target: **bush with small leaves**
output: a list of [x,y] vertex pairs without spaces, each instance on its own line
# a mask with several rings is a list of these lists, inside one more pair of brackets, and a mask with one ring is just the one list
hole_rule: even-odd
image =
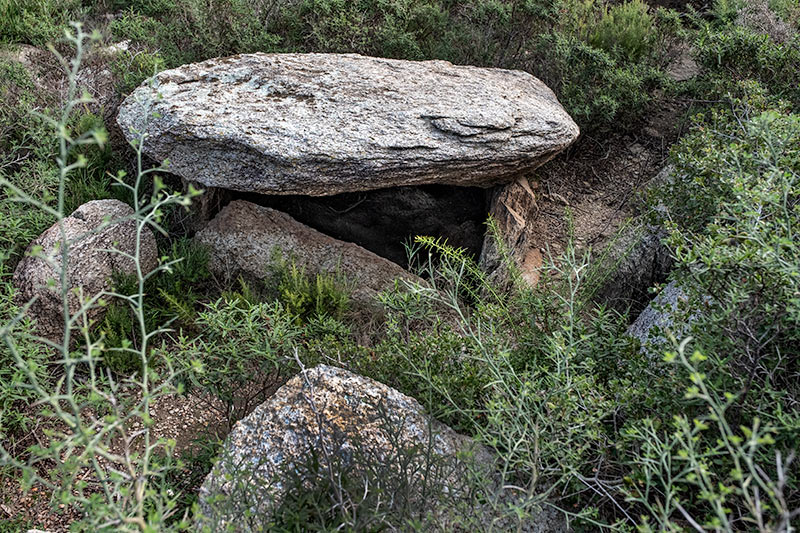
[[689,299],[688,313],[702,309],[701,318],[691,329],[704,353],[724,366],[735,383],[726,385],[744,391],[743,408],[759,412],[762,418],[782,417],[781,412],[800,403],[800,390],[794,377],[800,369],[800,311],[797,295],[800,290],[800,258],[797,229],[800,220],[800,116],[780,111],[745,108],[733,112],[716,112],[707,120],[698,122],[694,132],[684,140],[676,151],[676,171],[671,185],[658,197],[666,209],[671,234],[669,242],[677,257],[678,273]]
[[83,6],[82,0],[0,0],[0,43],[27,43],[35,45],[42,45],[61,37],[69,22],[75,20],[80,20],[87,10]]
[[[144,304],[146,308],[146,324],[149,329],[156,329],[158,325],[168,323],[194,329],[200,296],[204,291],[204,284],[209,278],[207,249],[191,240],[182,238],[174,240],[165,256],[171,264],[161,273],[148,279],[143,288],[148,297]],[[104,354],[103,360],[107,368],[118,374],[126,376],[141,371],[141,362],[138,356],[128,348],[140,346],[141,338],[130,301],[116,299],[110,302],[103,321],[93,334],[94,339],[102,339]],[[137,276],[115,275],[114,291],[124,295],[135,294],[138,289]]]
[[166,353],[175,352],[177,360],[187,369],[188,391],[208,401],[210,407],[217,410],[230,427],[268,397],[281,383],[287,373],[295,369],[294,351],[304,333],[297,323],[297,316],[284,308],[279,302],[251,304],[242,300],[219,300],[209,304],[198,314],[196,325],[203,336],[177,335],[162,348]]
[[648,5],[641,0],[632,0],[621,4],[610,6],[604,6],[603,14],[589,38],[589,42],[594,46],[631,62],[635,62],[641,59],[643,55],[651,52],[656,34],[653,18],[650,14]]
[[623,430],[623,439],[635,444],[626,460],[630,473],[625,477],[622,490],[626,500],[645,509],[638,530],[645,532],[682,530],[689,523],[695,530],[781,532],[793,531],[792,523],[800,513],[796,482],[797,469],[794,450],[788,452],[776,439],[782,430],[756,417],[744,419],[736,411],[740,396],[729,392],[720,393],[709,383],[715,379],[704,372],[715,368],[707,368],[705,355],[696,350],[690,357],[686,352],[689,338],[666,355],[666,360],[681,368],[690,383],[685,392],[685,401],[698,407],[690,413],[676,414],[670,423],[648,418]]
[[703,99],[724,98],[728,92],[735,92],[736,85],[746,80],[757,81],[773,99],[784,99],[795,105],[800,104],[800,75],[796,66],[800,61],[800,33],[794,38],[794,42],[782,43],[775,42],[767,35],[732,23],[722,26],[702,21],[700,30],[695,34],[694,45],[698,61],[706,71],[707,84],[701,85]]

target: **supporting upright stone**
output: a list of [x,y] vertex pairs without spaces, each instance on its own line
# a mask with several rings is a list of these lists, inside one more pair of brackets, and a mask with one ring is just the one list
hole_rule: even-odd
[[277,257],[287,260],[292,260],[309,275],[340,273],[353,284],[352,299],[361,304],[375,304],[378,293],[392,287],[398,278],[422,284],[422,280],[397,265],[355,244],[334,239],[298,222],[285,213],[238,199],[230,203],[202,230],[195,237],[197,241],[209,248],[210,258],[209,268],[219,277],[234,277],[241,276],[251,279],[262,279],[268,275],[270,265]]

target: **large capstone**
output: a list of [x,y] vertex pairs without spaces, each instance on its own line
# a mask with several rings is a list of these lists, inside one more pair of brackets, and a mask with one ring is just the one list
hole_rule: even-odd
[[452,65],[444,61],[417,62],[338,54],[247,54],[196,63],[162,72],[134,91],[121,106],[117,121],[130,140],[147,133],[143,151],[158,161],[168,160],[171,172],[204,186],[267,194],[297,194],[323,196],[403,185],[440,184],[484,187],[513,180],[519,173],[538,167],[573,142],[580,131],[549,88],[532,75],[518,71]]

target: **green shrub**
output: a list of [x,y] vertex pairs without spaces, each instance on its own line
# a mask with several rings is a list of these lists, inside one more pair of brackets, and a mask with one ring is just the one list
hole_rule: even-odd
[[744,0],[714,0],[712,4],[712,13],[717,20],[723,23],[732,23],[736,18],[739,11],[743,6]]
[[591,45],[576,37],[554,33],[542,38],[541,51],[550,58],[539,75],[547,81],[569,113],[584,130],[608,127],[613,124],[624,127],[633,124],[642,116],[652,99],[652,91],[663,84],[663,74],[656,68],[642,64],[624,65],[615,60],[606,52]]
[[282,381],[284,372],[295,368],[294,351],[303,332],[296,322],[296,316],[288,311],[278,302],[249,305],[239,300],[219,300],[207,305],[198,315],[196,323],[203,335],[194,338],[181,334],[163,349],[177,352],[177,358],[188,371],[189,391],[210,400],[210,407],[218,410],[230,427],[269,396]]
[[[81,519],[70,527],[77,530],[144,530],[158,528],[175,514],[176,498],[157,483],[173,465],[170,459],[175,443],[152,434],[151,401],[179,391],[168,361],[152,365],[165,371],[160,375],[147,366],[152,362],[148,343],[158,331],[143,331],[139,353],[142,369],[141,376],[123,382],[112,379],[100,366],[100,347],[89,338],[84,346],[75,339],[71,322],[81,323],[99,302],[91,299],[64,318],[63,343],[42,343],[24,324],[22,310],[12,310],[10,315],[3,315],[0,330],[3,364],[19,372],[12,379],[11,387],[31,394],[27,405],[41,426],[49,428],[38,434],[42,439],[21,442],[4,434],[0,442],[0,466],[7,472],[18,473],[24,491],[37,484],[53,495],[51,500],[77,511]],[[48,125],[51,129],[50,140],[55,142],[56,199],[46,204],[36,193],[2,177],[0,181],[10,199],[26,204],[28,209],[46,211],[61,223],[70,214],[65,211],[67,183],[73,170],[84,165],[84,159],[73,158],[79,148],[103,142],[102,131],[92,130],[78,136],[71,135],[73,113],[90,100],[80,96],[75,82],[89,36],[76,24],[66,38],[76,50],[75,55],[62,63],[69,84],[65,99],[66,105]],[[134,206],[133,222],[138,236],[163,217],[163,209],[170,205],[189,205],[193,194],[169,194],[157,185],[144,202],[140,187],[144,170],[139,166],[136,180],[130,190]],[[144,295],[139,290],[129,298],[139,325],[145,323]],[[41,371],[36,359],[27,352],[27,345],[37,346],[48,354],[46,373]],[[71,290],[70,280],[62,275],[53,288],[65,303]],[[142,146],[140,138],[135,147],[138,162],[142,160]],[[69,259],[71,243],[67,240],[60,249]],[[137,268],[137,286],[145,284],[144,274]],[[188,523],[182,522],[175,529],[188,528]],[[130,437],[133,427],[139,436]],[[165,267],[159,264],[156,273]]]
[[113,12],[125,10],[136,12],[149,17],[153,17],[169,13],[176,9],[179,0],[103,0],[103,2],[108,4],[108,9]]
[[0,43],[25,43],[40,46],[52,41],[63,38],[63,31],[68,28],[68,23],[73,20],[80,20],[86,12],[80,0],[0,0]]
[[751,109],[752,118],[730,116],[729,112],[715,115],[713,120],[699,123],[693,133],[678,147],[676,172],[672,184],[659,196],[672,222],[668,225],[672,232],[669,242],[675,251],[680,277],[689,296],[691,309],[703,309],[702,317],[692,331],[704,353],[724,366],[735,383],[724,385],[745,392],[750,409],[766,419],[800,398],[800,390],[792,377],[800,364],[800,307],[797,295],[800,290],[800,250],[796,228],[800,222],[800,116],[769,110],[759,113]]
[[301,323],[312,317],[330,316],[335,319],[341,319],[349,304],[349,295],[351,291],[348,286],[348,282],[339,274],[328,274],[320,273],[312,277],[306,274],[305,269],[297,266],[293,260],[289,262],[279,262],[273,266],[277,275],[277,288],[278,298],[286,308],[288,312],[296,316]]
[[686,403],[698,402],[704,409],[697,414],[677,414],[666,428],[661,421],[649,419],[626,428],[623,433],[625,439],[636,444],[626,462],[631,470],[622,489],[627,502],[635,503],[644,510],[637,530],[645,532],[683,530],[687,522],[699,529],[721,531],[791,531],[793,518],[799,512],[796,481],[797,468],[793,463],[794,453],[784,455],[785,445],[795,446],[797,441],[782,444],[775,441],[781,431],[776,427],[764,422],[757,416],[743,419],[736,412],[737,394],[716,391],[708,384],[712,379],[705,364],[706,358],[699,350],[688,356],[685,342],[666,355],[667,360],[677,362],[692,382],[685,391]]
[[604,6],[602,17],[591,34],[589,41],[592,45],[631,62],[639,61],[646,54],[650,53],[653,45],[656,34],[653,19],[649,12],[649,7],[641,0],[632,0],[621,4],[610,6]]
[[743,27],[733,25],[720,28],[705,25],[699,32],[694,44],[699,62],[710,74],[719,89],[713,92],[706,90],[702,98],[711,99],[718,95],[723,96],[740,82],[747,80],[758,81],[775,99],[787,99],[795,105],[800,104],[800,73],[796,67],[800,62],[800,48],[795,44],[781,44],[773,42],[768,35],[756,33]]
[[[609,474],[619,459],[615,448],[616,432],[609,422],[637,418],[652,409],[668,411],[676,406],[670,399],[672,379],[647,375],[648,361],[623,334],[627,323],[620,314],[590,307],[591,298],[582,284],[593,277],[588,257],[579,258],[572,246],[563,257],[550,259],[542,271],[542,279],[535,289],[518,283],[509,294],[496,290],[463,253],[433,240],[419,240],[426,249],[432,245],[439,258],[426,273],[434,287],[410,287],[410,291],[432,301],[443,320],[416,326],[417,333],[404,331],[403,322],[390,317],[390,334],[369,368],[369,375],[376,375],[422,401],[437,417],[497,450],[503,478],[499,485],[511,484],[525,496],[525,502],[506,507],[511,496],[500,491],[484,496],[502,513],[508,513],[507,530],[526,523],[536,512],[536,506],[557,493],[578,490],[590,477]],[[581,510],[578,514],[588,524],[598,524],[586,501],[555,500],[555,504]],[[403,315],[405,299],[389,299],[389,307]],[[594,469],[603,464],[611,466],[601,474]]]
[[[149,298],[145,302],[147,329],[155,329],[157,325],[176,321],[185,327],[193,328],[200,296],[203,291],[203,284],[210,276],[208,269],[208,251],[190,239],[176,239],[171,245],[166,256],[170,266],[162,273],[147,280],[144,289]],[[140,346],[140,326],[136,321],[129,303],[121,301],[113,301],[108,304],[103,321],[93,335],[103,341],[103,361],[107,368],[121,375],[127,375],[141,371],[141,360],[129,349]],[[114,292],[126,296],[138,292],[138,284],[133,276],[116,276],[114,280]]]
[[[112,180],[108,171],[117,163],[111,151],[110,145],[105,142],[101,145],[90,145],[74,150],[72,156],[77,158],[79,154],[86,160],[85,164],[72,175],[67,183],[67,198],[65,204],[65,209],[71,212],[88,201],[114,197],[111,184]],[[77,137],[92,132],[105,141],[108,135],[102,117],[87,111],[78,115],[70,126],[70,134]]]
[[[9,200],[3,192],[0,198],[0,243],[0,266],[4,266],[11,272],[22,257],[28,245],[55,221],[50,214],[27,209],[22,205]],[[0,172],[0,178],[4,177]]]
[[[463,353],[472,347],[460,336],[459,332],[445,326],[419,328],[419,331],[406,332],[399,328],[396,321],[401,317],[391,317],[386,337],[378,345],[369,350],[345,352],[350,356],[349,364],[352,370],[388,384],[421,401],[441,420],[458,429],[470,428],[470,422],[453,414],[450,402],[456,403],[466,411],[476,409],[481,405],[490,377],[482,366]],[[438,389],[430,388],[418,378],[417,372],[424,372],[434,377]]]
[[0,98],[5,103],[0,109],[0,161],[0,169],[7,174],[17,170],[20,165],[14,165],[13,161],[19,150],[35,150],[36,146],[32,146],[31,139],[33,132],[39,133],[45,146],[51,147],[55,145],[54,141],[46,137],[39,121],[30,115],[32,110],[42,107],[45,101],[33,81],[30,74],[22,63],[10,59],[0,58]]
[[[0,345],[0,434],[5,439],[11,440],[10,435],[15,435],[25,427],[28,419],[33,413],[27,408],[36,396],[30,389],[18,386],[23,381],[25,374],[16,364],[10,347],[4,343]],[[13,348],[27,361],[34,375],[45,380],[47,370],[46,366],[47,352],[41,344],[33,342],[23,342]],[[3,268],[2,262],[0,262],[0,320],[5,323],[14,317],[19,310],[14,300],[15,290],[8,280],[10,273]],[[33,326],[26,320],[16,326],[16,331],[24,331]]]
[[556,94],[561,102],[584,132],[611,127],[629,127],[643,116],[655,90],[665,85],[661,71],[668,48],[665,42],[676,30],[659,17],[659,25],[643,3],[635,1],[609,7],[605,3],[592,0],[562,0],[555,2],[500,1],[488,0],[466,5],[453,16],[453,24],[459,28],[455,35],[446,37],[452,42],[450,59],[465,63],[525,70],[542,79]]
[[[709,197],[723,205],[720,221],[730,226],[716,238],[684,234],[676,253],[687,266],[687,288],[705,276],[727,284],[690,293],[719,299],[719,312],[707,304],[711,318],[698,321],[696,343],[715,353],[682,358],[683,366],[657,362],[624,336],[627,322],[619,315],[591,305],[592,262],[569,246],[564,256],[546,261],[541,282],[532,290],[519,287],[497,299],[490,287],[476,288],[487,281],[472,275],[468,258],[435,242],[440,261],[431,277],[438,291],[419,286],[410,290],[449,307],[459,335],[448,336],[445,324],[417,325],[418,336],[400,327],[386,339],[386,348],[366,369],[425,402],[440,417],[497,450],[507,482],[524,491],[531,500],[514,509],[523,523],[545,497],[565,509],[582,509],[574,524],[594,529],[627,523],[647,532],[674,529],[688,516],[709,529],[733,530],[751,523],[785,524],[799,504],[796,482],[780,482],[794,477],[798,467],[788,458],[799,436],[800,421],[790,406],[796,405],[797,345],[797,302],[800,256],[790,232],[797,214],[797,118],[772,114],[754,119],[737,145],[731,145],[730,134],[716,134],[696,144],[722,153],[719,177],[739,186]],[[756,348],[737,326],[745,326],[774,354],[758,361],[758,374],[752,382],[748,357]],[[606,497],[557,497],[556,493],[602,492]],[[729,303],[743,311],[726,323],[718,318],[731,318]],[[389,300],[391,309],[402,310],[405,300]],[[709,236],[720,230],[713,215]],[[716,160],[704,162],[702,169],[715,168]],[[696,253],[704,254],[703,264],[698,264]],[[763,201],[772,198],[774,209]],[[680,200],[665,192],[679,206]]]
[[116,89],[123,94],[129,94],[145,80],[161,71],[165,69],[166,63],[158,52],[139,51],[134,53],[125,50],[118,55],[111,67],[115,76],[119,81]]
[[11,133],[11,127],[19,118],[20,110],[30,108],[36,101],[36,89],[32,79],[23,64],[12,60],[0,59],[0,96],[6,104],[0,111],[0,125],[3,129],[3,144],[4,152],[9,149],[7,135]]
[[31,521],[23,517],[13,517],[15,518],[3,519],[0,520],[0,533],[15,533],[27,530],[33,526]]
[[447,30],[448,15],[441,3],[434,0],[362,0],[354,2],[339,0],[303,0],[295,5],[289,4],[281,9],[281,17],[275,24],[275,29],[284,37],[283,46],[292,50],[315,52],[354,52],[367,55],[407,59],[429,59],[438,47],[436,42]]
[[134,346],[131,339],[135,339],[139,336],[134,318],[128,306],[120,303],[108,305],[103,321],[98,330],[98,335],[102,335],[104,349],[103,362],[104,366],[119,375],[128,376],[142,372],[141,361],[128,351]]
[[794,25],[795,28],[800,29],[800,2],[797,0],[769,0],[768,4],[771,10],[777,14],[782,20]]
[[[0,109],[0,176],[45,202],[52,202],[57,184],[57,170],[50,159],[56,145],[44,120],[31,113],[44,103],[30,77],[21,63],[0,60],[0,100],[4,101]],[[11,268],[15,265],[30,242],[54,222],[52,215],[39,210],[35,210],[12,200],[13,194],[7,187],[1,187],[0,193],[0,263],[7,262]]]
[[[780,478],[796,480],[799,467],[783,458],[790,456],[800,437],[800,421],[794,408],[800,398],[796,377],[800,367],[800,251],[796,229],[800,220],[800,117],[783,109],[765,109],[769,102],[763,93],[759,97],[733,101],[733,105],[697,118],[693,131],[672,153],[677,166],[671,184],[658,196],[667,217],[678,268],[675,274],[687,296],[675,316],[676,324],[687,324],[697,353],[687,358],[683,345],[677,355],[693,380],[686,397],[710,408],[710,416],[699,413],[676,418],[673,428],[661,432],[646,424],[631,433],[642,443],[642,455],[631,465],[635,481],[664,494],[651,508],[655,528],[685,519],[687,514],[706,527],[737,529],[757,526],[762,530],[785,530],[798,504],[797,482],[781,483]],[[633,497],[649,507],[645,492],[629,488]],[[654,462],[655,457],[673,457],[673,465]],[[698,501],[689,502],[686,495],[700,493]]]
[[152,68],[173,67],[214,57],[232,55],[238,53],[276,51],[277,38],[269,30],[270,9],[261,10],[252,3],[241,0],[176,0],[163,3],[157,12],[132,7],[110,25],[111,33],[118,39],[131,39],[137,45],[147,50],[142,58],[134,56],[128,61],[134,65],[134,71],[124,83],[124,87],[135,86],[136,79],[152,75]]
[[204,283],[211,277],[208,269],[209,255],[207,248],[188,238],[179,238],[172,242],[169,251],[170,260],[175,261],[169,268],[166,275],[154,280],[156,290],[163,302],[161,306],[154,309],[155,314],[159,314],[162,321],[175,316],[185,321],[190,320],[193,315],[193,309],[197,305]]
[[[13,61],[0,60],[0,97],[5,104],[0,111],[0,176],[38,200],[53,205],[58,191],[58,169],[53,160],[58,148],[48,122],[56,113],[44,106],[50,103],[50,97],[37,88],[29,74],[21,64]],[[85,164],[71,173],[65,184],[65,209],[70,212],[89,200],[113,197],[107,170],[115,162],[108,145],[84,145],[74,147],[68,155],[73,162],[79,155],[86,159]],[[0,190],[0,242],[5,253],[0,253],[0,262],[7,261],[13,266],[20,259],[27,245],[55,221],[52,215],[42,210],[30,209],[27,205],[12,201],[6,187]],[[101,117],[87,112],[73,114],[66,125],[67,133],[76,137],[95,131],[99,138],[105,138],[106,134]]]
[[265,4],[261,6],[247,0],[185,0],[180,3],[181,11],[188,21],[188,29],[190,29],[194,47],[201,58],[224,56],[240,53],[273,51],[278,40],[269,30],[270,8]]
[[[132,10],[125,11],[109,23],[109,30],[115,40],[131,40],[133,44],[149,57],[143,58],[143,66],[147,67],[149,63],[156,63],[156,56],[163,58],[165,67],[172,68],[197,59],[187,41],[192,37],[184,33],[188,29],[180,19],[176,20],[178,12],[177,10],[158,18],[149,17]],[[121,61],[116,61],[111,67],[121,71],[130,62],[136,61],[129,55],[122,55]],[[133,77],[129,78],[131,84],[140,76],[147,77],[153,73],[137,68]]]

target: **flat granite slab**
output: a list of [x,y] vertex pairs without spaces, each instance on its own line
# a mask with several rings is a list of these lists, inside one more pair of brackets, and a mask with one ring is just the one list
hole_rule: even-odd
[[437,184],[484,187],[510,181],[519,173],[539,166],[575,141],[580,131],[549,88],[527,72],[456,65],[443,61],[409,61],[375,58],[351,54],[247,54],[198,62],[162,72],[135,90],[121,105],[117,121],[128,139],[136,138],[135,130],[148,133],[143,151],[158,161],[169,160],[171,172],[206,186],[266,194],[299,194],[319,196],[404,185]]

